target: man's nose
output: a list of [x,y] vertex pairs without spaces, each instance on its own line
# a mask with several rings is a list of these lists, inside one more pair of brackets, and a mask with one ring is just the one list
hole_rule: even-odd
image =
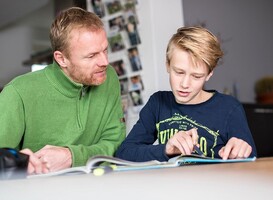
[[106,54],[102,52],[102,53],[99,54],[99,58],[98,63],[99,66],[105,66],[109,64],[108,58],[107,54]]

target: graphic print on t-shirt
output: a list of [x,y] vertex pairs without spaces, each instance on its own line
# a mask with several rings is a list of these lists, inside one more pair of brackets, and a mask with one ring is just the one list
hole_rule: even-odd
[[189,130],[193,128],[197,128],[198,136],[199,136],[198,141],[201,150],[206,156],[210,155],[213,159],[215,154],[214,149],[217,143],[217,139],[219,135],[218,131],[215,131],[199,123],[192,119],[187,116],[183,116],[179,114],[175,113],[171,118],[168,118],[157,123],[156,126],[158,134],[158,140],[159,144],[166,144],[169,138],[179,131],[184,131]]

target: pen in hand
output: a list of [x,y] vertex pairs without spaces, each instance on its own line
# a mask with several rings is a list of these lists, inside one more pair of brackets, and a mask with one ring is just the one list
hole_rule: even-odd
[[[201,156],[204,157],[206,156],[203,154],[203,153],[195,143],[193,147],[196,154]],[[193,129],[195,130],[197,135],[197,140],[198,138],[199,137],[197,132],[198,128],[194,127]]]
[[205,157],[205,156],[201,150],[199,149],[197,145],[194,145],[194,149],[197,154],[203,157]]

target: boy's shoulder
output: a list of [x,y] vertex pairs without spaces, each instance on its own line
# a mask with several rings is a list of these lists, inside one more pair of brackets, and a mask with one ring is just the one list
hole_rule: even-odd
[[239,100],[235,97],[229,94],[219,93],[221,92],[215,91],[216,95],[217,93],[219,97],[225,99],[227,101],[232,101],[239,102]]
[[173,102],[174,101],[174,97],[172,92],[170,91],[158,91],[154,93],[150,96],[149,101],[149,103],[153,105],[157,103],[161,104],[162,102],[169,103]]
[[174,96],[172,92],[170,91],[158,91],[154,93],[150,96],[150,99],[160,99],[162,100],[167,99],[171,100],[170,99],[174,98]]
[[173,96],[173,95],[172,91],[158,91],[152,94],[154,95],[151,96],[161,97],[159,96],[163,97],[166,97]]
[[213,102],[217,102],[223,106],[231,107],[241,105],[240,101],[235,97],[231,95],[221,93],[217,91],[214,91],[214,95],[212,99]]

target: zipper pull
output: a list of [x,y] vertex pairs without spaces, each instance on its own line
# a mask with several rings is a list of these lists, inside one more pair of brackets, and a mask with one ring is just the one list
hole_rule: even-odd
[[85,96],[88,89],[88,86],[83,86],[81,90],[81,92],[80,99]]

